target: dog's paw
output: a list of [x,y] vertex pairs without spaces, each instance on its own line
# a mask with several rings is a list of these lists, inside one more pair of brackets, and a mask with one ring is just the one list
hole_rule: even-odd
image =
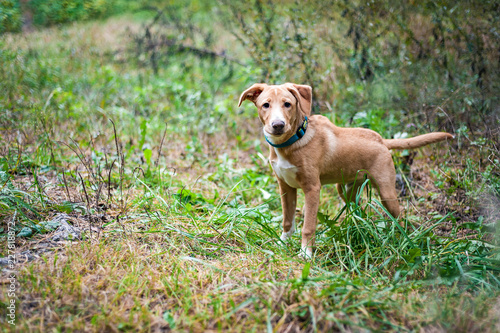
[[309,247],[305,246],[307,247],[302,247],[300,253],[299,251],[299,256],[303,258],[304,260],[308,260],[312,259],[313,254],[312,249],[313,248]]
[[292,236],[293,232],[292,230],[287,231],[289,232],[285,232],[283,231],[280,237],[280,239],[284,242],[286,241]]
[[293,234],[295,231],[295,218],[292,223],[292,226],[289,231],[285,232],[284,230],[282,233],[280,239],[284,242],[290,238]]

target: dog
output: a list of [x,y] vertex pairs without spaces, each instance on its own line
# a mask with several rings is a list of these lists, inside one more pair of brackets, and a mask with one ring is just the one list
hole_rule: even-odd
[[350,199],[355,197],[358,190],[367,177],[377,190],[382,203],[390,214],[395,218],[399,218],[400,210],[395,187],[396,173],[390,149],[411,149],[453,138],[451,134],[444,132],[434,132],[406,139],[384,139],[374,131],[362,128],[344,128],[335,126],[328,118],[320,115],[311,115],[312,91],[311,86],[288,83],[277,85],[269,85],[260,83],[253,85],[241,94],[238,107],[246,100],[252,101],[258,109],[258,114],[263,126],[263,133],[270,146],[270,162],[279,185],[283,215],[283,229],[281,240],[286,241],[295,230],[295,217],[297,189],[301,188],[305,194],[304,221],[302,231],[301,255],[311,259],[316,227],[320,193],[320,189],[323,184],[337,184],[337,190],[344,202],[348,203]]

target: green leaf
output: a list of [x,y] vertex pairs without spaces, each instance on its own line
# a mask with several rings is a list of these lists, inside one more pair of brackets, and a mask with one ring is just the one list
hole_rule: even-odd
[[168,323],[171,329],[174,329],[175,327],[175,320],[171,313],[169,311],[165,311],[163,315],[163,319]]
[[20,232],[19,232],[17,236],[20,237],[28,237],[32,235],[33,234],[33,230],[31,228],[27,227],[23,227]]
[[48,231],[56,230],[60,225],[61,224],[60,222],[56,220],[57,221],[50,220],[52,221],[49,221],[41,222],[39,225]]
[[403,257],[409,262],[414,262],[415,258],[421,256],[421,249],[419,248],[413,248],[408,250],[409,254],[409,255]]
[[75,206],[73,203],[66,201],[65,201],[61,204],[55,205],[54,208],[59,211],[61,212],[68,213],[68,214],[74,211],[75,210]]
[[145,159],[147,164],[150,165],[151,161],[152,154],[152,150],[150,149],[146,149],[143,151],[144,157]]
[[141,138],[139,142],[139,147],[142,147],[144,145],[145,141],[146,134],[147,130],[147,122],[148,121],[144,120],[141,122],[140,129]]
[[312,263],[308,262],[307,263],[306,262],[302,271],[302,280],[307,280],[310,272],[310,268],[311,264]]

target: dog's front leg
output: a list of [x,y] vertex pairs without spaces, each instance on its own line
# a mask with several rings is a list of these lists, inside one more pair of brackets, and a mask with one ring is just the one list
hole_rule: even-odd
[[321,185],[318,181],[319,184],[309,185],[305,188],[303,188],[305,196],[305,212],[304,223],[302,233],[301,255],[307,258],[312,258],[312,246],[313,248],[317,221],[317,215],[319,203]]
[[295,214],[297,193],[297,189],[291,187],[283,181],[279,179],[279,183],[281,198],[283,217],[283,231],[281,237],[280,237],[282,241],[286,241],[292,235],[295,230]]

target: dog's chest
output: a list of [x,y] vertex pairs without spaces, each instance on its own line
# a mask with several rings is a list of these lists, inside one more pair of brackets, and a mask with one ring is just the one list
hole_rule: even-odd
[[296,180],[296,176],[298,168],[285,159],[277,153],[278,159],[271,161],[272,166],[278,178],[279,178],[285,182],[290,186],[294,188],[299,188],[300,186]]

